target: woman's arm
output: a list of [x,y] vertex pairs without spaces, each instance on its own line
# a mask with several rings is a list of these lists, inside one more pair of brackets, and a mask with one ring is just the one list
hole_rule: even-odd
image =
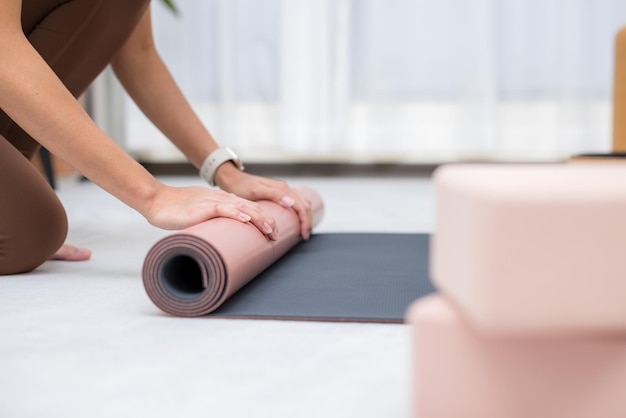
[[[155,48],[152,31],[150,10],[148,10],[129,39],[113,60],[112,64],[117,77],[141,110],[187,157],[196,167],[200,167],[207,156],[219,146],[199,119],[182,93]],[[216,183],[223,189],[248,199],[255,200],[268,199],[297,210],[301,221],[301,232],[303,237],[308,238],[311,221],[310,205],[298,191],[290,188],[285,182],[255,176],[239,171],[233,164],[225,163],[216,172]]]
[[218,147],[211,135],[201,122],[180,90],[155,48],[152,32],[150,6],[128,40],[113,59],[112,64],[113,70],[123,86],[138,106],[163,134],[173,142],[189,159],[196,167],[200,167],[207,155]]
[[172,188],[157,181],[139,164],[131,158],[95,124],[25,37],[21,27],[21,0],[0,0],[0,107],[23,129],[53,153],[57,155],[104,189],[144,215],[149,222],[158,227],[169,229],[179,229],[220,215],[244,221],[251,220],[259,229],[273,236],[274,221],[263,213],[256,204],[223,192],[213,191],[206,188]]

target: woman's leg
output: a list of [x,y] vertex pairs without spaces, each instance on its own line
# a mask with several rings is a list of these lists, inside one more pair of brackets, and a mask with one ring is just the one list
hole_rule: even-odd
[[[22,21],[24,32],[32,44],[74,96],[78,97],[107,65],[128,37],[147,8],[150,0],[23,0]],[[38,150],[39,144],[0,110],[0,274],[20,273],[34,269],[55,253],[61,246],[67,233],[67,221],[64,209],[52,189],[28,161]]]
[[57,197],[46,181],[25,157],[3,137],[0,135],[0,197],[0,257],[0,274],[11,274],[29,271],[37,267],[52,255],[64,242],[67,232],[67,221],[64,209]]

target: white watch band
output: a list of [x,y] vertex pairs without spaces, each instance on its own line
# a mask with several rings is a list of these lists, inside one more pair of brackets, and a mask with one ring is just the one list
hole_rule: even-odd
[[244,167],[236,153],[227,147],[223,147],[217,149],[211,153],[209,155],[204,161],[200,169],[200,176],[212,186],[216,186],[215,181],[215,175],[218,168],[226,162],[231,161],[241,170],[243,171]]

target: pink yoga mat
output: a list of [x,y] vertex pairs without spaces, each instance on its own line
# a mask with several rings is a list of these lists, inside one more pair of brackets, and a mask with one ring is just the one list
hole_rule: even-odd
[[[254,226],[225,218],[216,218],[180,231],[158,241],[149,251],[144,262],[142,275],[146,292],[155,305],[167,313],[177,316],[193,317],[207,315],[221,306],[226,300],[301,241],[298,217],[294,210],[285,208],[275,203],[267,201],[260,201],[263,210],[275,219],[279,235],[278,241],[271,241]],[[299,189],[311,203],[313,216],[313,226],[317,225],[323,216],[324,208],[322,200],[318,193],[308,188]]]

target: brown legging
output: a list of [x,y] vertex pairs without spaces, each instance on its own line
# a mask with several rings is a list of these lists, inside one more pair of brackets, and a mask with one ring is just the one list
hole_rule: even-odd
[[[75,97],[81,95],[105,67],[127,39],[146,9],[150,0],[23,0],[21,21],[23,30],[30,42]],[[67,235],[67,218],[63,206],[45,180],[29,161],[38,150],[39,144],[0,110],[0,274],[12,274],[30,271],[40,265],[59,249]]]

